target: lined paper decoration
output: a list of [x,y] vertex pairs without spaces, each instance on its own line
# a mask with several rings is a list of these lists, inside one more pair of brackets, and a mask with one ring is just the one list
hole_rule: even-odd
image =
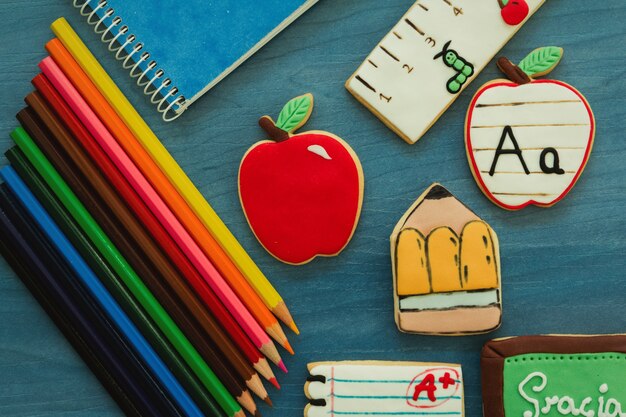
[[307,365],[311,376],[305,387],[305,392],[310,401],[305,411],[305,417],[376,416],[423,416],[442,415],[454,417],[464,415],[464,406],[461,366],[448,364],[399,362],[365,362],[337,362],[315,363]]
[[[541,204],[550,204],[567,192],[584,167],[591,147],[590,137],[593,133],[587,103],[575,89],[557,81],[541,80],[518,86],[507,84],[485,86],[483,93],[477,93],[478,99],[471,108],[467,120],[468,153],[473,161],[472,168],[483,189],[505,205],[517,206],[531,200]],[[516,154],[508,151],[516,150],[517,146],[520,152]],[[496,153],[498,148],[505,152]],[[560,170],[553,169],[558,165]]]

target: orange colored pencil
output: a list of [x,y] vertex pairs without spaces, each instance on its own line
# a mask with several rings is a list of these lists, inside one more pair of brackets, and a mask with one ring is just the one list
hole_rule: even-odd
[[[167,204],[172,210],[205,254],[228,283],[255,319],[268,334],[293,355],[293,350],[277,320],[222,248],[205,227],[171,183],[154,162],[138,143],[135,137],[88,78],[69,52],[58,39],[53,39],[46,44],[46,48],[56,62],[120,144],[136,143],[135,148],[144,152],[134,152],[129,154],[136,162]],[[143,166],[154,166],[148,170],[144,170]]]

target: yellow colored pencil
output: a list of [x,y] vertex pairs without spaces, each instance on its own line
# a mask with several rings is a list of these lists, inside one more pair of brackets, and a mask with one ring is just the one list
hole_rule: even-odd
[[64,18],[59,18],[50,26],[53,32],[70,52],[110,104],[126,124],[211,234],[233,261],[270,310],[298,335],[299,331],[287,307],[282,298],[213,209],[162,144],[147,124],[98,62]]

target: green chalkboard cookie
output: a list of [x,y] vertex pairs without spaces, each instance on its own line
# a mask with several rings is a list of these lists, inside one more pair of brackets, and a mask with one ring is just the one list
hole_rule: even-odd
[[484,417],[551,417],[570,416],[593,417],[626,417],[626,335],[549,335],[545,336],[525,336],[492,340],[484,345],[481,356]]

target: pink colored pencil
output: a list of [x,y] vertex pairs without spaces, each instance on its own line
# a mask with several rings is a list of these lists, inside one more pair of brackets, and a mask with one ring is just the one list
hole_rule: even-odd
[[57,65],[52,58],[47,57],[38,65],[91,134],[134,188],[181,248],[207,283],[215,292],[257,348],[282,369],[287,371],[273,342],[242,303],[227,283],[155,190],[139,170]]

